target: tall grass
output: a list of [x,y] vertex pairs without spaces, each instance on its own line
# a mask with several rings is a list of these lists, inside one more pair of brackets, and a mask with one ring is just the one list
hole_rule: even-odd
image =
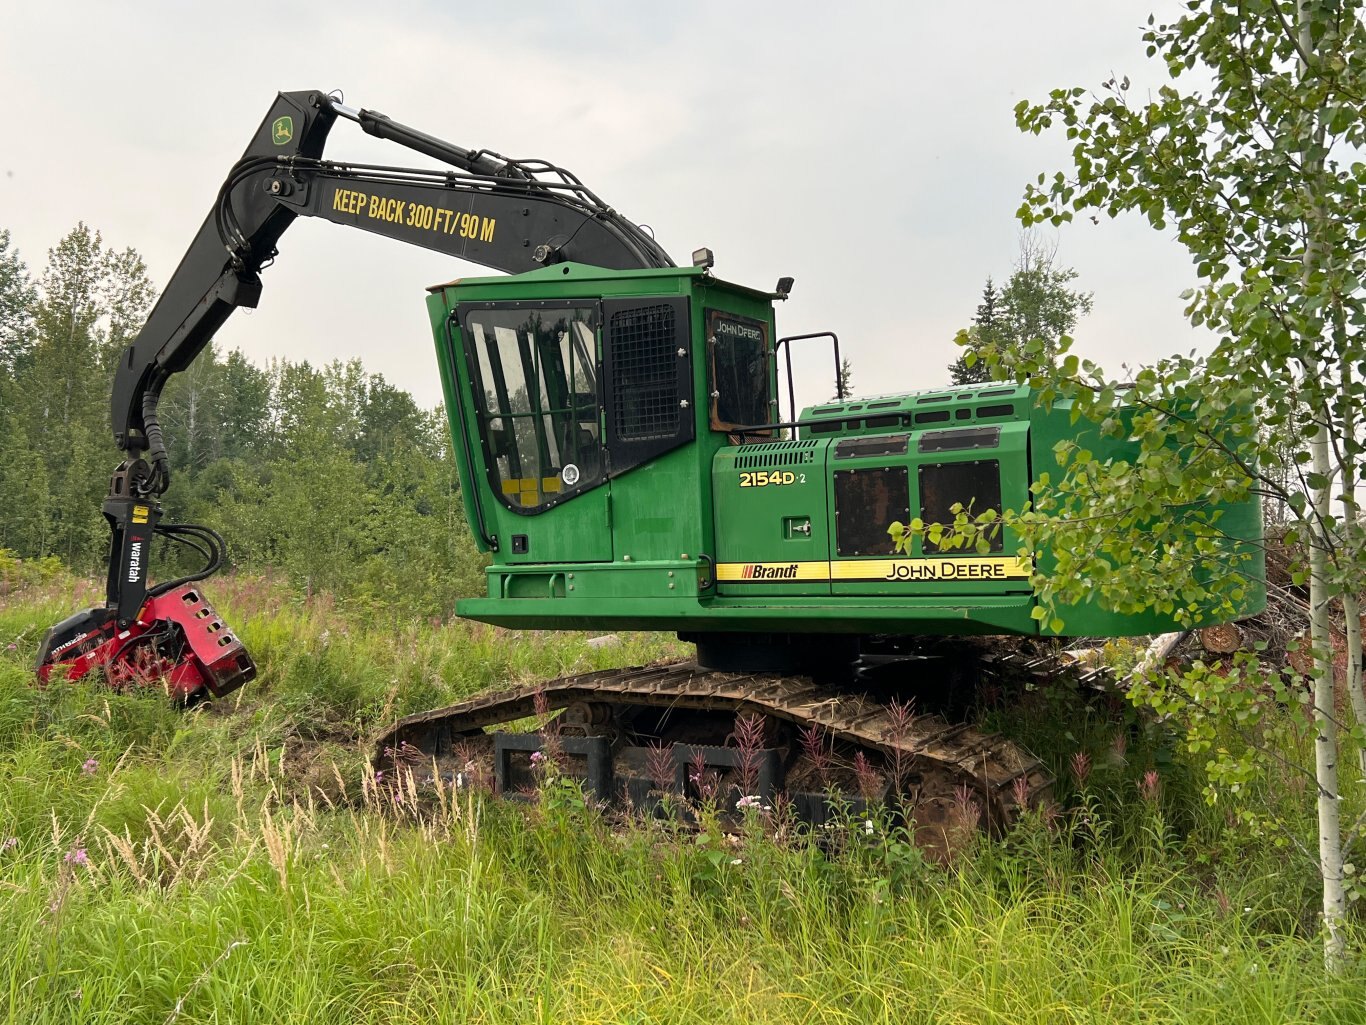
[[[7,1023],[410,1022],[1212,1022],[1361,1022],[1366,994],[1366,971],[1328,980],[1321,972],[1309,889],[1269,839],[1245,836],[1198,799],[1198,775],[1160,733],[1132,724],[1116,746],[1114,716],[1092,711],[1061,718],[1047,700],[1014,725],[1066,761],[1078,750],[1089,755],[1089,772],[1060,775],[1061,812],[1030,815],[1002,841],[980,841],[946,868],[927,864],[883,816],[847,820],[813,840],[778,816],[754,812],[741,829],[677,830],[659,822],[611,820],[575,801],[499,802],[469,790],[374,783],[354,739],[382,717],[516,680],[648,659],[669,649],[660,639],[626,637],[618,648],[588,649],[579,635],[508,635],[465,624],[427,624],[397,634],[258,583],[239,582],[214,594],[259,658],[263,677],[224,707],[177,713],[157,694],[117,695],[81,685],[29,686],[35,625],[69,611],[72,595],[54,592],[0,606],[0,1020]],[[1156,787],[1139,790],[1145,772],[1158,772]]]

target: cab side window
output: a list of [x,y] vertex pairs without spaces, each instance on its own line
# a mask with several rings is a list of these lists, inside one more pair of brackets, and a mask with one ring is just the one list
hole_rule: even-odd
[[469,310],[464,321],[465,340],[477,371],[475,389],[482,441],[500,499],[516,511],[533,512],[549,507],[570,494],[592,487],[604,478],[597,369],[597,304],[527,303]]

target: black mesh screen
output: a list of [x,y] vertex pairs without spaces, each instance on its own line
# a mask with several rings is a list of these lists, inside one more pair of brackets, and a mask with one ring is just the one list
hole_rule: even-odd
[[636,299],[608,299],[603,301],[603,381],[609,476],[616,476],[690,441],[694,436],[697,413],[693,401],[692,354],[688,299],[683,297],[652,297]]
[[[919,470],[920,518],[926,523],[950,524],[954,521],[953,504],[961,504],[973,517],[989,509],[1001,514],[1002,510],[1002,496],[998,460],[922,465]],[[998,530],[990,539],[990,552],[1003,551],[1003,538]],[[943,550],[932,544],[927,537],[924,542],[925,554],[935,554]]]
[[613,356],[612,396],[613,424],[617,437],[626,441],[641,441],[675,436],[682,413],[679,392],[677,325],[674,309],[668,305],[654,305],[613,313],[609,323],[609,342]]
[[837,518],[836,523],[837,554],[841,557],[895,554],[895,545],[887,529],[895,520],[905,524],[910,520],[908,470],[902,466],[876,469],[837,471],[833,474]]

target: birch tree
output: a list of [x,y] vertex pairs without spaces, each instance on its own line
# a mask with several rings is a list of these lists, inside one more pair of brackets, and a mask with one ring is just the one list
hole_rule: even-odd
[[[1276,744],[1278,723],[1298,712],[1311,725],[1315,742],[1311,766],[1318,843],[1300,842],[1321,876],[1325,961],[1331,970],[1345,964],[1347,903],[1357,892],[1350,853],[1361,840],[1360,819],[1345,828],[1343,801],[1359,794],[1364,763],[1339,771],[1339,749],[1360,748],[1366,707],[1361,678],[1360,596],[1365,568],[1358,496],[1363,468],[1362,407],[1366,326],[1366,166],[1359,158],[1366,107],[1366,41],[1360,0],[1191,0],[1170,24],[1150,18],[1143,38],[1168,79],[1155,93],[1137,95],[1128,78],[1113,78],[1095,91],[1069,87],[1016,107],[1017,124],[1027,133],[1062,130],[1072,143],[1070,169],[1038,177],[1019,210],[1022,222],[1062,224],[1081,211],[1140,215],[1188,248],[1195,273],[1185,313],[1213,332],[1213,350],[1205,358],[1173,357],[1140,371],[1123,390],[1102,369],[1067,352],[1054,370],[1042,351],[986,353],[1000,375],[1034,380],[1048,398],[1065,395],[1107,432],[1141,439],[1141,455],[1122,463],[1062,445],[1056,497],[1038,500],[1019,525],[1033,543],[1069,553],[1054,575],[1037,581],[1046,603],[1095,597],[1115,607],[1159,609],[1194,625],[1206,611],[1232,607],[1253,580],[1218,568],[1228,553],[1214,503],[1259,492],[1288,509],[1288,542],[1306,554],[1294,580],[1308,582],[1312,672],[1307,686],[1244,655],[1231,674],[1217,675],[1199,663],[1183,675],[1154,676],[1137,696],[1185,722],[1191,750],[1206,754],[1212,789],[1234,796],[1285,749]],[[1346,702],[1336,702],[1329,617],[1336,609],[1343,613],[1347,640]],[[1230,728],[1249,738],[1246,752],[1226,751],[1217,738]],[[1350,707],[1353,723],[1334,711]],[[1300,445],[1267,443],[1298,437]]]

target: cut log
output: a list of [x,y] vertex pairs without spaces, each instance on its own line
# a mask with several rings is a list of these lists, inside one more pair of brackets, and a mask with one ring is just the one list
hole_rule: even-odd
[[1206,627],[1199,629],[1199,641],[1206,652],[1213,654],[1231,654],[1241,649],[1243,645],[1243,633],[1236,623],[1225,623]]
[[1154,637],[1140,660],[1131,672],[1127,682],[1135,682],[1140,680],[1156,667],[1164,665],[1179,644],[1188,636],[1190,631],[1178,631]]

